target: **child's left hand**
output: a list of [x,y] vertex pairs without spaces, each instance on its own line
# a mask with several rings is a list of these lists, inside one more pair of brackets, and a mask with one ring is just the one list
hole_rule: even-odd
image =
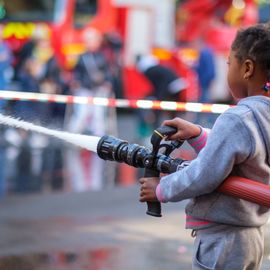
[[159,178],[157,177],[150,177],[148,178],[140,178],[139,181],[141,183],[140,202],[149,202],[158,201],[157,197],[156,196],[156,188],[159,183]]

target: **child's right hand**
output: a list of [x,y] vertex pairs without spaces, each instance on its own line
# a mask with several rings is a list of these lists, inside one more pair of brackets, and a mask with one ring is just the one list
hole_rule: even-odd
[[171,120],[165,120],[162,124],[162,125],[171,126],[177,128],[177,132],[174,134],[167,137],[168,140],[186,140],[195,137],[199,136],[201,132],[201,128],[199,126],[192,123],[188,121],[184,120],[180,118],[175,118]]

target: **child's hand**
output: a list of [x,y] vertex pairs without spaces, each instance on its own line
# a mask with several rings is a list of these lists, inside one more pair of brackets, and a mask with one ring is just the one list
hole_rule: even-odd
[[158,201],[157,197],[156,196],[156,188],[159,183],[159,178],[157,177],[150,177],[148,178],[140,178],[139,181],[141,183],[140,202],[149,202]]
[[177,132],[174,134],[167,137],[167,139],[172,140],[184,140],[189,139],[193,137],[196,137],[200,135],[201,131],[200,127],[192,123],[187,121],[180,118],[175,118],[171,120],[165,120],[162,124],[162,125],[171,126],[177,128]]

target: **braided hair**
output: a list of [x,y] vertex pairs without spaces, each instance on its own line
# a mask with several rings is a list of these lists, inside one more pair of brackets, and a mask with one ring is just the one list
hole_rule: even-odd
[[270,90],[270,23],[262,23],[238,31],[236,37],[231,46],[231,48],[235,53],[235,55],[241,63],[243,61],[246,59],[250,59],[257,63],[264,72],[265,72],[268,79],[263,89],[267,91]]

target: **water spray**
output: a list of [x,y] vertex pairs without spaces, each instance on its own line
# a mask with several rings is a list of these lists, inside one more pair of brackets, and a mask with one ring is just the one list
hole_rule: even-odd
[[42,134],[55,137],[62,140],[77,146],[88,150],[94,152],[96,152],[96,147],[100,138],[100,137],[95,136],[91,136],[60,131],[51,129],[36,125],[32,123],[28,122],[8,116],[7,116],[0,114],[0,124],[3,124],[11,127],[18,128],[28,131],[33,131]]

